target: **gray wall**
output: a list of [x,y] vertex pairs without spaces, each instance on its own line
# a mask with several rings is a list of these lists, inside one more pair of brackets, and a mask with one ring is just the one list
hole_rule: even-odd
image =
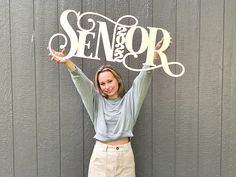
[[[18,1],[0,0],[0,44],[0,73],[0,177],[86,177],[89,160],[94,142],[93,138],[94,133],[92,125],[65,67],[56,65],[50,62],[48,56],[47,44],[50,37],[55,33],[61,30],[58,20],[61,13],[66,9],[72,9],[83,12],[90,11],[101,13],[115,20],[124,15],[131,14],[137,17],[141,26],[156,26],[164,28],[170,31],[174,43],[167,53],[168,60],[182,62],[186,68],[186,72],[181,78],[172,78],[164,73],[162,69],[155,70],[152,84],[142,109],[134,131],[133,145],[135,153],[137,177],[235,177],[236,173],[236,22],[236,0],[87,0],[80,1],[72,0],[57,0],[43,1],[24,0]],[[92,80],[96,69],[105,62],[79,59],[73,59]],[[129,87],[137,73],[129,71],[121,65],[116,64],[121,71],[126,83]],[[133,66],[138,62],[131,61]]]

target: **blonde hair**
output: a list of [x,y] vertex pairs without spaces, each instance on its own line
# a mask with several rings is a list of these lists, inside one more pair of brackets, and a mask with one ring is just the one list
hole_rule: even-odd
[[100,73],[107,71],[110,71],[113,75],[117,81],[118,83],[118,95],[121,99],[125,94],[125,85],[123,80],[120,74],[117,69],[113,66],[109,65],[104,65],[100,67],[97,71],[95,75],[95,83],[96,87],[100,94],[106,98],[108,98],[108,96],[101,91],[103,90],[101,90],[98,78]]

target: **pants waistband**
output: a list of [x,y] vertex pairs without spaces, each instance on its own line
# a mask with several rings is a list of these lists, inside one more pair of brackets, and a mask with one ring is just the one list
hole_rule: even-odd
[[128,151],[131,147],[131,143],[129,142],[125,144],[119,145],[113,145],[105,144],[99,141],[96,141],[95,148],[100,150],[103,151]]

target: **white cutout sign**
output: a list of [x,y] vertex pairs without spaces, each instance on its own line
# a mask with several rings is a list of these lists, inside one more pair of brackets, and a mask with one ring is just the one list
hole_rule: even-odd
[[[81,13],[73,10],[65,10],[61,15],[60,19],[60,23],[62,27],[66,33],[69,39],[70,43],[70,49],[68,53],[63,57],[56,57],[63,61],[64,61],[72,57],[78,57],[90,59],[100,60],[99,55],[99,45],[102,41],[104,47],[105,57],[106,61],[118,62],[122,63],[127,69],[134,71],[151,70],[162,67],[167,74],[172,77],[179,77],[183,75],[185,71],[184,67],[181,63],[177,62],[168,62],[167,58],[164,52],[169,46],[171,38],[169,32],[164,29],[160,28],[152,27],[147,27],[148,30],[140,26],[137,26],[138,22],[137,18],[133,16],[129,15],[122,16],[116,22],[100,14],[92,12]],[[149,65],[152,67],[143,68],[139,69],[133,68],[127,65],[127,60],[128,56],[133,56],[134,58],[138,58],[138,55],[143,53],[146,52],[146,59],[144,65]],[[64,38],[64,44],[59,46],[61,50],[66,47],[68,43],[68,40],[65,34],[60,33],[56,33],[50,38],[48,47],[51,54],[52,52],[52,41],[56,38],[60,36]],[[141,42],[139,48],[135,51],[133,47],[133,40],[134,34],[137,29],[141,32]],[[162,47],[155,51],[156,40],[158,31],[163,34],[163,42]],[[78,29],[74,30],[68,20],[68,14],[74,14],[77,20],[77,25]],[[112,39],[110,40],[106,21],[110,22],[114,24]],[[177,65],[181,67],[181,73],[177,74],[172,73],[169,67],[171,65]],[[154,52],[158,52],[161,62],[160,66],[153,63]],[[90,54],[85,54],[86,49],[91,49],[91,41],[95,42],[94,41],[96,39],[96,46],[95,51],[90,52]],[[87,21],[90,27],[86,29],[81,26],[82,20],[84,23],[85,19]],[[92,19],[91,16],[100,17],[105,21],[96,21]],[[130,21],[131,25],[126,25],[121,23],[126,19]],[[83,18],[87,16],[91,18],[89,18]]]

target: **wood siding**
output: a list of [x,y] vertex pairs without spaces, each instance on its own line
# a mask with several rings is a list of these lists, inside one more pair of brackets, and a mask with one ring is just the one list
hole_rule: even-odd
[[[173,78],[169,76],[161,69],[154,70],[153,80],[136,125],[132,142],[135,154],[137,177],[235,177],[236,173],[236,23],[236,0],[230,0],[80,0],[52,0],[48,1],[32,0],[22,0],[16,1],[0,0],[0,50],[1,54],[0,61],[0,177],[87,177],[88,165],[94,143],[94,132],[92,124],[86,111],[66,69],[63,65],[57,65],[49,61],[47,46],[49,38],[54,34],[63,31],[59,23],[59,17],[64,10],[69,9],[84,12],[90,11],[100,13],[116,21],[119,17],[129,14],[136,16],[139,21],[139,25],[144,27],[151,26],[161,27],[168,30],[173,38],[173,44],[167,52],[168,60],[181,62],[186,68],[185,74],[179,78]],[[119,68],[128,89],[134,80],[138,72],[128,71],[122,64],[103,61],[73,58],[73,60],[92,81],[99,66],[105,63],[113,64]],[[137,61],[130,59],[130,66],[139,66]],[[138,44],[140,40],[135,38],[134,42]],[[171,70],[178,72],[179,68],[177,67]],[[63,42],[59,39],[58,45]]]

